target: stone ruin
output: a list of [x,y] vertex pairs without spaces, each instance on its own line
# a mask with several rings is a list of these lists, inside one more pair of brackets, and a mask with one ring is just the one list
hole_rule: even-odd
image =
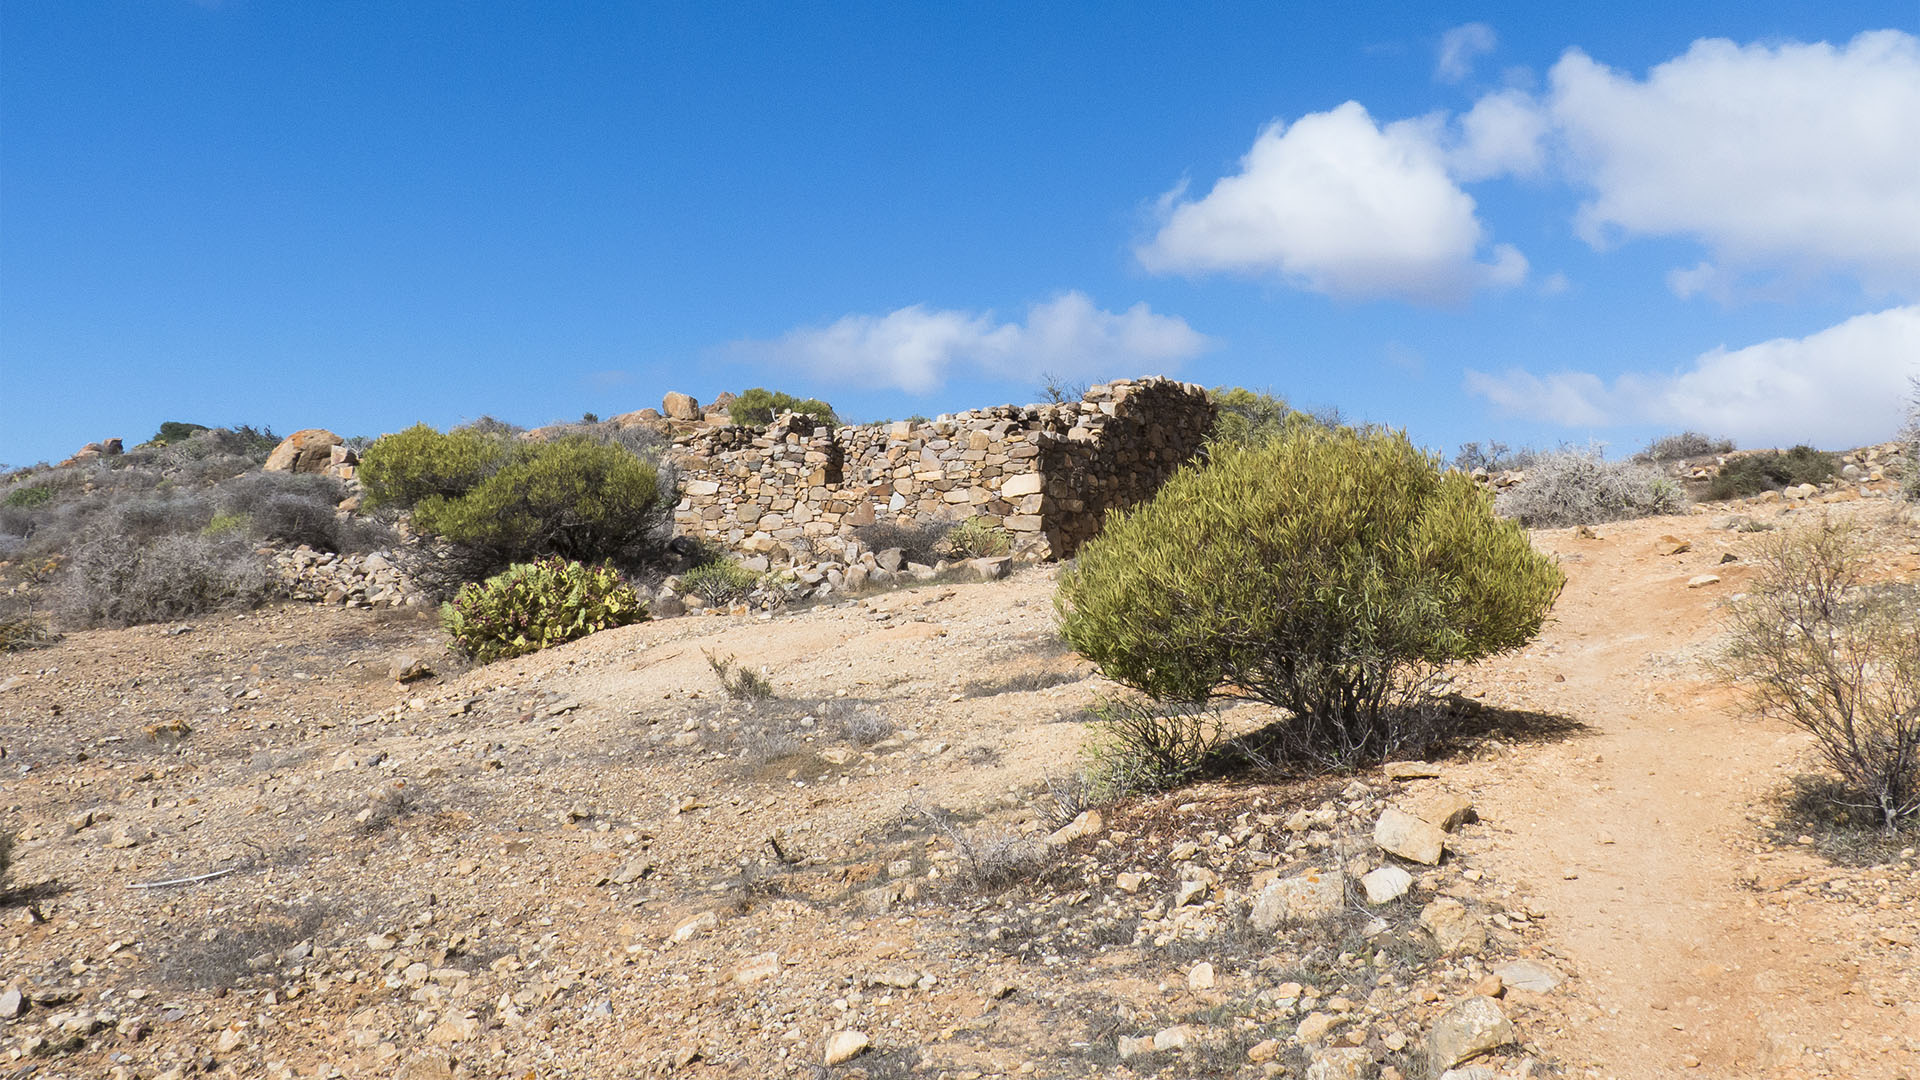
[[1099,531],[1106,510],[1125,508],[1152,496],[1174,471],[1198,453],[1213,423],[1215,407],[1203,387],[1158,377],[1096,385],[1078,402],[985,408],[927,420],[831,428],[802,415],[784,414],[766,428],[732,426],[682,393],[668,395],[665,412],[676,420],[669,459],[681,471],[682,498],[675,511],[676,530],[779,565],[805,562],[815,544],[878,523],[911,526],[976,518],[1009,531],[1015,554],[1036,559],[1068,557]]

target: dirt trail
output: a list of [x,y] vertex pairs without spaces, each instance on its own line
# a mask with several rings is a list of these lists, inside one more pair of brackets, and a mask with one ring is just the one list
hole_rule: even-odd
[[[1563,1030],[1531,1033],[1568,1074],[1619,1077],[1909,1077],[1920,1074],[1911,971],[1861,969],[1873,917],[1779,889],[1817,883],[1830,866],[1805,850],[1774,853],[1760,845],[1760,821],[1807,743],[1797,732],[1742,716],[1739,701],[1708,677],[1702,664],[1721,628],[1716,608],[1750,577],[1745,562],[1721,564],[1723,554],[1744,552],[1750,540],[1696,517],[1621,524],[1594,538],[1556,532],[1539,541],[1562,556],[1570,579],[1555,622],[1527,653],[1488,671],[1487,685],[1505,684],[1515,703],[1578,721],[1585,729],[1563,742],[1472,767],[1479,805],[1496,838],[1480,860],[1542,900],[1554,949],[1574,976]],[[1915,923],[1911,909],[1881,912],[1880,925]],[[1662,534],[1690,541],[1694,550],[1667,556]],[[1720,583],[1689,589],[1689,578],[1712,571]]]

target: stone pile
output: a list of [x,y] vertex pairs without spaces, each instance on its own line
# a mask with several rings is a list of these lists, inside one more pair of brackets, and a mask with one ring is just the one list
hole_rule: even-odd
[[[682,534],[707,538],[777,565],[803,560],[805,546],[876,524],[907,526],[979,518],[1012,534],[1016,553],[1035,558],[1066,557],[1097,532],[1106,509],[1125,507],[1151,496],[1168,477],[1199,450],[1213,422],[1214,406],[1203,388],[1159,377],[1094,386],[1080,402],[980,409],[926,421],[830,428],[804,416],[784,415],[764,429],[728,425],[695,427],[675,433],[672,459],[683,475],[683,498],[676,510],[675,525]],[[697,402],[670,394],[663,410],[671,417],[698,413]]]
[[316,551],[304,544],[294,549],[273,551],[269,565],[293,599],[357,608],[429,606],[430,601],[397,566],[389,553],[340,554]]

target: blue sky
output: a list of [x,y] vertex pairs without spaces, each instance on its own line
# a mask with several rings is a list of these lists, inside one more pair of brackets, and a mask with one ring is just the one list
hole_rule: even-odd
[[826,398],[857,420],[1034,400],[1043,370],[1078,380],[1151,373],[1273,389],[1298,403],[1407,428],[1420,443],[1605,441],[1618,453],[1685,426],[1733,435],[1746,445],[1888,438],[1920,356],[1920,14],[1916,3],[1516,5],[863,5],[433,4],[12,0],[0,6],[0,462],[57,459],[105,435],[140,441],[167,419],[367,434],[493,415],[528,425],[656,405],[669,388],[699,396],[763,384]]

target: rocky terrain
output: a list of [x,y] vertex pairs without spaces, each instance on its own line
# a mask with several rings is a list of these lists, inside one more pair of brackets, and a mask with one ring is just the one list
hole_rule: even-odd
[[[0,811],[21,836],[0,929],[0,1077],[1148,1077],[1913,1077],[1920,1074],[1920,888],[1914,848],[1803,833],[1782,801],[1813,761],[1804,735],[1752,720],[1706,669],[1756,533],[1823,507],[1869,526],[1886,580],[1920,576],[1920,520],[1873,489],[1846,488],[1536,537],[1571,577],[1553,622],[1525,652],[1452,676],[1458,736],[1432,759],[1329,780],[1216,782],[1094,808],[1075,784],[1090,702],[1109,689],[1054,636],[1050,566],[983,583],[937,581],[776,612],[709,613],[630,626],[516,661],[468,667],[381,566],[354,565],[364,608],[305,566],[314,600],[182,623],[83,632],[0,660]],[[729,696],[714,662],[764,676],[773,697]],[[1263,724],[1263,710],[1243,705],[1226,722]]]

